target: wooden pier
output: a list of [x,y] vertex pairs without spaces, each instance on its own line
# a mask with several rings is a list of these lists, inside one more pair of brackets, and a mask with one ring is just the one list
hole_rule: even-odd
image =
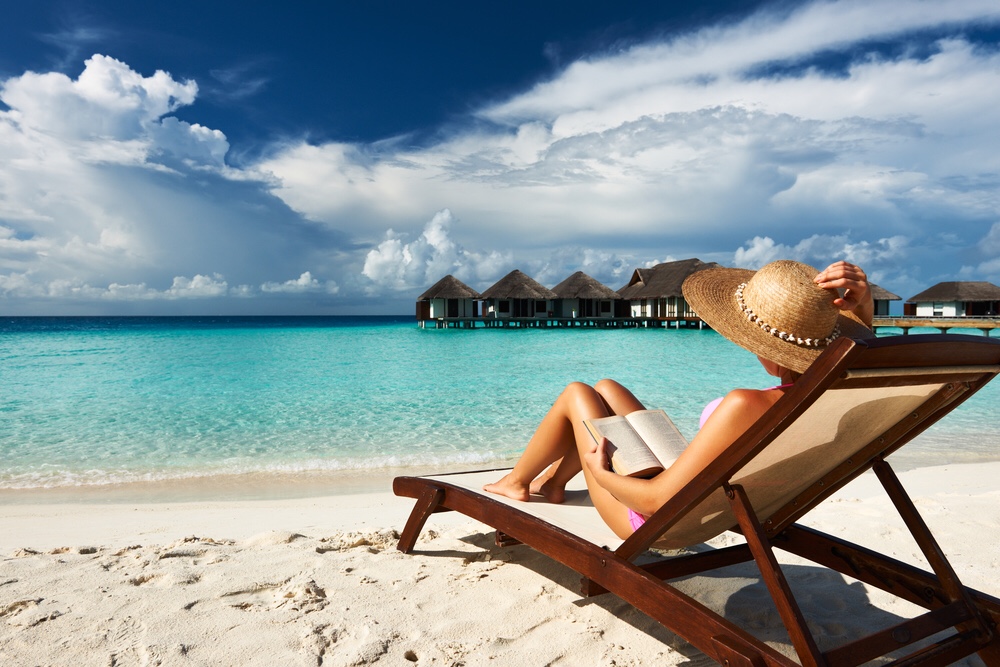
[[603,328],[607,329],[614,328],[707,328],[703,321],[696,317],[671,317],[663,318],[641,317],[590,318],[522,317],[485,318],[480,317],[441,318],[419,321],[420,327],[437,329],[450,328],[472,329],[479,328]]
[[994,329],[1000,328],[1000,317],[944,317],[882,316],[874,318],[873,329],[877,331],[881,328],[897,328],[902,329],[903,335],[907,335],[910,329],[919,328],[931,328],[938,329],[942,334],[954,329],[980,329],[985,336],[989,336]]
[[[517,329],[528,328],[601,328],[605,329],[624,328],[708,328],[700,318],[687,316],[658,318],[652,317],[589,317],[566,318],[550,317],[470,317],[438,318],[419,321],[419,327],[437,329],[457,328],[464,329],[487,328]],[[911,328],[936,329],[943,333],[956,329],[978,329],[986,336],[990,336],[992,331],[1000,328],[1000,317],[963,317],[959,318],[880,316],[874,318],[873,329],[898,328],[907,336]]]

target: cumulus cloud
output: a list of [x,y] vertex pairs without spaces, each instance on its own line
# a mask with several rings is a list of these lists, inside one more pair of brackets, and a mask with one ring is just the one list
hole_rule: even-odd
[[192,103],[197,93],[197,85],[194,81],[177,82],[167,73],[158,70],[152,77],[143,77],[118,60],[103,55],[96,55],[86,61],[84,70],[75,81],[60,73],[29,73],[7,80],[0,89],[0,99],[12,109],[13,116],[21,126],[69,139],[84,139],[97,137],[125,140],[141,137],[146,126],[183,105]]
[[[114,58],[97,55],[89,59],[77,80],[60,73],[26,73],[0,84],[0,99],[10,110],[0,112],[0,150],[5,158],[0,165],[0,221],[17,233],[7,239],[6,247],[13,252],[0,254],[0,269],[23,269],[29,261],[37,271],[54,274],[73,272],[82,280],[89,265],[97,274],[116,263],[140,265],[150,260],[151,245],[140,231],[144,220],[135,213],[157,205],[155,199],[135,200],[128,181],[141,178],[115,169],[161,172],[171,169],[162,158],[166,156],[203,167],[220,167],[228,147],[224,134],[165,115],[193,101],[198,89],[194,81],[177,82],[164,71],[145,78]],[[35,253],[31,260],[11,261],[14,256],[26,257],[26,253]]]
[[1000,221],[992,225],[987,233],[981,240],[978,245],[981,251],[988,256],[995,256],[1000,257]]
[[192,277],[178,276],[174,278],[170,287],[164,290],[159,290],[149,287],[145,283],[131,284],[112,283],[105,288],[97,287],[71,279],[57,279],[44,283],[33,279],[30,274],[12,274],[0,275],[0,295],[9,297],[80,298],[116,301],[165,299],[164,300],[217,297],[227,294],[229,288],[223,277],[217,274],[213,276],[196,275]]
[[886,260],[905,261],[908,240],[900,236],[879,239],[873,243],[867,241],[851,242],[846,235],[837,236],[817,235],[802,240],[794,245],[781,244],[768,237],[755,237],[749,241],[745,247],[738,248],[734,254],[734,263],[740,267],[756,269],[772,261],[782,258],[824,264],[842,259],[861,265],[873,265]]
[[307,271],[301,274],[299,278],[286,281],[281,283],[275,282],[266,282],[261,285],[261,291],[267,293],[281,293],[292,294],[323,291],[330,294],[336,294],[339,290],[338,285],[333,281],[329,281],[322,283],[317,279],[312,276],[311,272]]
[[978,249],[981,259],[978,263],[964,265],[959,272],[959,277],[964,280],[985,280],[995,283],[1000,283],[1000,221],[991,225],[988,231],[979,242]]
[[[223,133],[167,116],[179,108],[193,103],[199,89],[195,81],[176,81],[168,73],[158,70],[152,76],[144,77],[119,60],[98,54],[86,60],[83,72],[75,80],[59,72],[39,73],[31,72],[6,80],[0,87],[0,100],[11,109],[0,116],[0,122],[8,124],[8,131],[19,133],[21,146],[36,151],[41,148],[85,161],[161,166],[157,157],[164,152],[200,164],[221,167],[229,146]],[[22,159],[30,157],[31,152],[24,151]]]
[[[0,112],[0,237],[0,294],[10,300],[92,301],[96,303],[161,302],[233,298],[247,300],[273,293],[337,293],[337,281],[308,272],[283,284],[268,281],[261,272],[292,274],[292,266],[313,265],[327,273],[343,242],[334,232],[315,233],[314,226],[268,194],[254,175],[225,165],[228,143],[223,132],[169,115],[195,101],[199,88],[194,81],[178,81],[162,70],[145,77],[117,59],[95,54],[76,79],[61,73],[28,73],[0,82],[0,99],[10,110]],[[222,276],[235,275],[238,284],[232,287]]]
[[180,277],[175,278],[172,285],[165,293],[171,298],[193,298],[216,297],[226,294],[228,290],[228,284],[221,275],[216,274],[212,276],[197,275],[192,278]]
[[426,224],[420,236],[408,243],[405,236],[396,233],[391,229],[386,232],[384,240],[367,253],[362,271],[363,275],[371,281],[375,291],[382,289],[401,291],[428,286],[449,273],[470,284],[499,277],[513,268],[512,254],[495,251],[480,252],[467,250],[450,238],[450,228],[454,220],[450,210],[445,209],[435,214]]
[[160,290],[143,283],[112,283],[105,287],[97,287],[75,280],[57,279],[44,284],[25,273],[0,274],[0,297],[65,299],[74,298],[109,301],[167,301],[191,299],[209,299],[222,297],[251,298],[262,294],[290,294],[313,293],[337,294],[339,288],[334,281],[319,281],[307,270],[299,278],[281,282],[265,282],[258,288],[248,285],[230,286],[222,274],[185,276],[175,276],[168,288]]
[[742,268],[757,269],[770,262],[780,259],[795,259],[821,269],[838,260],[845,260],[862,266],[871,281],[881,285],[886,280],[903,285],[913,280],[912,272],[914,263],[908,238],[901,236],[884,237],[874,241],[854,240],[848,235],[828,235],[816,234],[792,244],[777,243],[771,237],[755,237],[736,250],[733,256],[733,265]]

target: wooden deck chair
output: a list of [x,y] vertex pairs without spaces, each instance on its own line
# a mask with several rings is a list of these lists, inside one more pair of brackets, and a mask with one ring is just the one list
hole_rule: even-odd
[[[989,666],[1000,666],[1000,600],[963,585],[885,459],[971,395],[1000,372],[1000,341],[961,335],[934,334],[865,340],[841,339],[832,344],[790,390],[720,457],[711,463],[626,540],[618,539],[580,497],[561,505],[514,501],[480,491],[483,482],[497,479],[497,471],[450,476],[395,478],[394,493],[418,499],[398,542],[398,549],[410,553],[426,520],[435,512],[455,510],[497,529],[498,545],[522,542],[582,574],[584,596],[612,591],[718,662],[729,666],[796,665],[795,661],[666,582],[671,579],[706,572],[729,565],[753,561],[778,610],[801,665],[857,665],[892,654],[900,665],[946,665],[976,652]],[[917,617],[828,650],[819,650],[773,551],[781,549],[902,598],[929,610]],[[871,467],[930,565],[930,573],[795,523],[820,502]],[[697,545],[730,529],[743,535],[746,543],[677,556],[639,565],[636,560],[651,547],[667,549]]]

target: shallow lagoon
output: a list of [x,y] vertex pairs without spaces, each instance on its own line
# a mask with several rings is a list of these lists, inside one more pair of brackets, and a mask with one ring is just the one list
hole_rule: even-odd
[[[516,456],[557,393],[570,381],[592,382],[610,376],[629,386],[646,405],[666,408],[686,436],[693,436],[702,406],[734,386],[765,387],[773,384],[753,357],[707,329],[625,329],[421,330],[410,317],[388,318],[22,318],[6,320],[0,326],[0,373],[4,389],[0,404],[0,488],[46,488],[266,473],[377,471],[418,466],[493,465]],[[995,406],[1000,404],[1000,383],[994,383],[894,458],[899,468],[1000,459],[1000,434],[982,425],[995,422]]]

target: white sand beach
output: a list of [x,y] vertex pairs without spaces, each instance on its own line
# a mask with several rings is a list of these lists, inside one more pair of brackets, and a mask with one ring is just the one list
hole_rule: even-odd
[[[395,497],[386,491],[286,499],[167,502],[98,502],[91,492],[76,500],[3,502],[0,511],[0,665],[657,665],[710,664],[703,655],[611,594],[585,600],[576,593],[578,575],[523,546],[497,549],[490,528],[455,513],[433,515],[411,556],[396,551],[395,541],[413,501]],[[992,595],[1000,596],[1000,463],[913,469],[900,477],[965,583]],[[913,613],[913,608],[845,578],[787,558],[789,577],[820,644],[834,644]],[[865,475],[818,508],[807,523],[927,569],[873,476]],[[676,584],[768,641],[788,648],[777,613],[766,602],[766,589],[749,567],[740,566],[718,576],[689,578]]]

